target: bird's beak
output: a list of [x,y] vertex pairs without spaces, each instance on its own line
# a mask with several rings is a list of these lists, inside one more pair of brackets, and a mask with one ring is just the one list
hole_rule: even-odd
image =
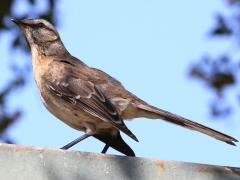
[[15,19],[11,19],[11,21],[18,25],[23,25],[26,24],[22,21],[24,20]]

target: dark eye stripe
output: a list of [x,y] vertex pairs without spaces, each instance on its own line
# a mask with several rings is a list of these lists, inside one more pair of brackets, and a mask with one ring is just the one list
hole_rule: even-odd
[[43,23],[41,21],[40,23],[34,24],[32,24],[33,27],[38,28],[44,28],[55,33],[55,31],[51,28],[50,28]]
[[44,23],[39,23],[35,25],[39,26],[37,27],[46,27]]

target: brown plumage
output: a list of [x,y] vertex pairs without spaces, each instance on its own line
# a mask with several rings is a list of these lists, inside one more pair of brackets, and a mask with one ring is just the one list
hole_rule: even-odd
[[[55,28],[48,22],[42,19],[14,20],[20,27],[24,33],[32,52],[32,61],[35,78],[43,102],[48,110],[61,120],[70,126],[78,130],[83,131],[88,135],[94,137],[107,144],[104,151],[110,146],[126,155],[134,156],[134,152],[123,140],[120,135],[119,131],[121,131],[129,136],[134,140],[138,141],[136,137],[126,126],[122,120],[144,117],[152,119],[160,119],[194,130],[201,132],[232,145],[239,141],[232,137],[182,117],[152,106],[148,104],[131,93],[124,88],[121,83],[104,72],[88,66],[84,63],[71,55],[65,48]],[[72,146],[75,142],[65,148],[67,149]]]

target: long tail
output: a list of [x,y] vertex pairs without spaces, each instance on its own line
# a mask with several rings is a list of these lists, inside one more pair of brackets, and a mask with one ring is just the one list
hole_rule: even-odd
[[238,142],[238,140],[230,136],[212,129],[205,126],[182,117],[171,113],[167,111],[151,106],[145,105],[140,105],[137,107],[144,111],[145,118],[146,117],[156,119],[162,119],[168,122],[169,122],[188,128],[206,134],[219,140],[235,146],[236,144],[234,143]]
[[[120,132],[118,132],[118,133],[111,142],[110,146],[114,149],[128,156],[135,156],[135,153],[134,152],[129,146],[122,138],[120,134]],[[112,137],[110,136],[112,135],[104,134],[97,134],[95,135],[94,136],[94,137],[103,142],[107,144]]]

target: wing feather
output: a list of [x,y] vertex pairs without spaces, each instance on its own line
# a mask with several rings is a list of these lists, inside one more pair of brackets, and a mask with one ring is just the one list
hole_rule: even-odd
[[51,93],[61,98],[72,105],[79,108],[84,111],[104,121],[112,124],[116,128],[120,130],[135,140],[138,141],[136,137],[126,126],[120,117],[116,109],[109,99],[104,95],[100,88],[89,81],[73,78],[69,78],[62,81],[56,80],[53,82],[49,82],[47,86]]

